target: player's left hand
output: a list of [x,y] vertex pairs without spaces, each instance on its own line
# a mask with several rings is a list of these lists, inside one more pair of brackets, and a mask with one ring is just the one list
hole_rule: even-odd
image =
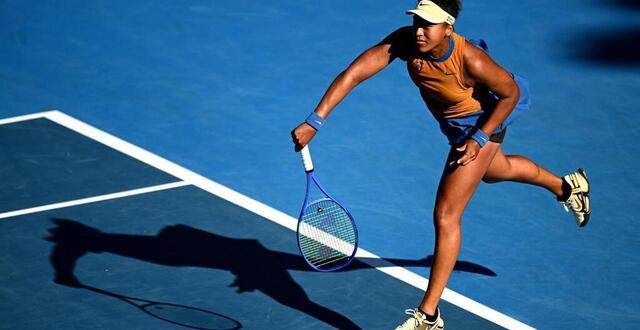
[[465,140],[465,143],[455,149],[463,155],[455,161],[450,163],[449,165],[456,165],[465,166],[476,159],[481,149],[479,144],[473,139]]

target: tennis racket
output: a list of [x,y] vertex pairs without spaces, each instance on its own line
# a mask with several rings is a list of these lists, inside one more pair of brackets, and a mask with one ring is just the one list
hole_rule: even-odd
[[325,272],[338,270],[350,264],[354,258],[358,245],[358,232],[353,218],[348,211],[327,193],[316,178],[308,145],[300,151],[307,177],[306,193],[298,221],[297,230],[297,241],[300,252],[309,266],[316,270]]

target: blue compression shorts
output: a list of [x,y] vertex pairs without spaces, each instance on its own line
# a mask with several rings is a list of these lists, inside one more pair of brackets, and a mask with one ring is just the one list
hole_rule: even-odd
[[[486,111],[482,109],[477,112],[463,117],[443,119],[438,120],[440,125],[441,130],[449,140],[449,144],[455,146],[460,144],[470,138],[473,133],[477,130],[482,123],[480,121],[486,120],[487,116],[483,116]],[[510,125],[530,108],[529,87],[527,80],[517,75],[512,74],[513,77],[520,90],[520,97],[518,102],[510,114],[493,133],[490,137],[491,141],[501,143],[506,132],[506,128]],[[491,93],[490,97],[497,101],[497,97]]]

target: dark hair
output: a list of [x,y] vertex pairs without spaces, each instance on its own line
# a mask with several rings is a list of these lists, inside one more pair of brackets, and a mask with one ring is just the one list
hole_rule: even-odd
[[462,5],[460,0],[430,0],[432,1],[444,10],[455,18],[457,18],[459,13],[462,8]]

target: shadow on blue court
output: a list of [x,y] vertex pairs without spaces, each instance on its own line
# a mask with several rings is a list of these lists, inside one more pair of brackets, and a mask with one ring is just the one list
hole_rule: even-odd
[[[574,32],[571,36],[571,41],[567,48],[566,59],[580,60],[581,59],[596,65],[612,65],[617,66],[640,65],[640,48],[635,45],[640,44],[640,1],[632,0],[617,0],[613,1],[601,1],[601,5],[607,5],[622,14],[617,19],[617,23],[610,25],[604,24],[596,28],[591,27],[580,32]],[[631,14],[631,18],[626,16]],[[580,27],[575,30],[579,31]]]
[[354,329],[359,327],[341,314],[316,303],[311,300],[300,285],[294,281],[288,270],[308,271],[308,267],[299,256],[270,250],[254,239],[236,239],[214,234],[185,225],[175,225],[166,227],[154,236],[112,234],[102,233],[95,229],[70,220],[57,219],[53,222],[58,226],[49,230],[52,234],[47,240],[55,243],[51,259],[56,274],[55,283],[81,288],[81,283],[73,273],[77,259],[88,252],[99,253],[105,252],[167,266],[180,267],[199,267],[224,270],[232,273],[236,277],[230,286],[236,289],[238,293],[259,291],[281,304],[309,315],[336,328],[345,329]]
[[59,283],[65,285],[71,285],[74,287],[87,290],[100,295],[114,298],[131,305],[137,308],[144,313],[152,317],[157,319],[179,327],[185,328],[205,330],[234,330],[243,328],[241,323],[235,320],[221,314],[200,308],[177,304],[149,300],[145,299],[126,296],[77,282],[72,283]]
[[[197,329],[281,328],[325,328],[352,329],[389,328],[403,318],[394,305],[408,303],[400,292],[419,292],[415,288],[386,275],[369,266],[382,260],[359,259],[343,271],[325,274],[312,271],[297,253],[294,233],[257,215],[193,186],[186,186],[168,190],[41,211],[34,211],[0,220],[0,265],[6,270],[0,277],[0,283],[4,288],[0,309],[14,316],[3,321],[2,328],[38,329],[46,321],[54,328],[92,327],[98,329],[169,329],[177,327]],[[38,181],[30,181],[25,190],[43,189],[30,199],[37,206],[67,198],[89,197],[118,189],[139,188],[141,184],[151,185],[177,179],[81,135],[43,118],[31,121],[0,125],[0,136],[16,143],[2,146],[8,153],[1,169],[7,176],[16,177],[28,173],[38,174]],[[450,324],[481,329],[500,328],[453,305],[443,304],[442,308],[448,312]],[[71,187],[84,187],[84,191],[68,191],[53,184],[60,179],[58,171],[37,171],[48,167],[73,169],[74,175]],[[461,260],[455,270],[482,276],[496,276],[489,268]],[[424,268],[432,262],[431,256],[419,259],[388,259],[399,266]],[[108,161],[112,171],[102,173],[86,163],[87,155]],[[28,172],[19,164],[36,158],[42,160]],[[6,191],[14,190],[19,180],[6,180],[0,188]],[[56,148],[41,148],[50,141],[47,136],[56,136]],[[56,297],[56,306],[45,303],[48,297]],[[366,304],[366,311],[377,315],[374,319],[362,310]],[[18,139],[29,132],[30,139]],[[22,204],[6,203],[9,208]],[[369,301],[385,295],[384,300]]]
[[619,6],[623,9],[638,10],[640,10],[640,2],[639,2],[635,0],[612,0],[610,1],[602,1],[600,2],[604,5],[615,5]]
[[640,42],[640,25],[636,25],[620,29],[620,27],[595,31],[590,30],[576,35],[567,55],[568,58],[577,59],[581,59],[599,65],[610,65],[617,66],[640,65],[640,48],[636,47]]
[[[71,287],[87,289],[94,292],[122,299],[127,297],[112,293],[85,285],[73,272],[80,258],[88,253],[108,253],[152,263],[174,267],[198,267],[222,270],[232,273],[236,277],[229,286],[236,289],[236,293],[259,291],[280,304],[299,311],[340,329],[353,329],[359,327],[342,315],[312,301],[301,286],[290,276],[289,271],[312,272],[300,256],[295,254],[269,250],[257,240],[230,238],[181,224],[164,227],[157,235],[130,235],[105,233],[76,221],[65,219],[53,219],[54,227],[49,229],[50,235],[45,240],[55,243],[50,258],[55,275],[54,283]],[[459,261],[454,270],[471,272],[491,276],[496,276],[490,269],[468,262]],[[339,272],[350,272],[384,263],[377,259],[360,258],[348,267]],[[433,261],[431,256],[420,260],[388,260],[399,266],[419,266],[430,265]],[[217,317],[211,322],[221,322],[229,324],[229,318]],[[180,322],[172,320],[174,323],[189,324],[193,321],[187,320]],[[216,326],[199,326],[203,328],[220,328]]]
[[[320,274],[310,270],[295,252],[295,238],[290,231],[193,187],[186,187],[173,190],[34,214],[0,222],[3,238],[0,248],[3,264],[10,269],[0,280],[6,288],[0,308],[16,315],[4,323],[10,328],[37,329],[45,319],[57,328],[82,327],[87,324],[99,329],[171,329],[178,325],[186,328],[217,329],[235,328],[238,323],[244,328],[333,328],[348,329],[390,327],[402,317],[388,302],[403,303],[403,295],[398,293],[417,290],[357,261],[346,270],[330,274]],[[443,304],[442,308],[448,312],[450,325],[480,329],[494,329],[498,327],[454,306]],[[56,297],[55,307],[41,301],[52,296]],[[380,316],[373,318],[361,311],[366,302],[366,310]],[[38,306],[37,312],[25,307],[34,304]],[[385,297],[380,301],[369,301],[374,297]],[[177,217],[185,224],[175,224]],[[55,313],[62,308],[67,313]]]

